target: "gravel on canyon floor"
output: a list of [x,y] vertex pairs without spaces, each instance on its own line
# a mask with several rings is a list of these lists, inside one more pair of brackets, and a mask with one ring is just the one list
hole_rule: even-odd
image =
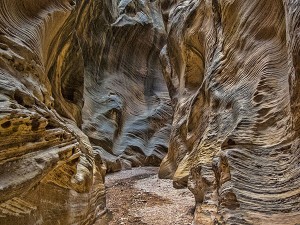
[[171,180],[157,179],[158,168],[154,167],[140,167],[107,175],[106,178],[107,200],[107,207],[109,211],[110,225],[187,225],[192,223],[194,206],[194,198],[188,189],[174,189]]

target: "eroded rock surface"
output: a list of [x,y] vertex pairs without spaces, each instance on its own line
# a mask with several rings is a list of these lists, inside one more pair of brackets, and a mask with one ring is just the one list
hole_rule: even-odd
[[141,165],[158,165],[169,150],[160,167],[159,177],[173,179],[174,186],[179,188],[187,186],[195,196],[196,204],[194,224],[297,224],[300,220],[300,197],[299,166],[300,162],[299,119],[299,29],[300,3],[295,0],[160,0],[117,0],[74,1],[70,0],[1,0],[0,8],[0,224],[80,224],[105,223],[100,219],[105,217],[104,173]]
[[139,1],[103,1],[101,6],[97,1],[93,4],[98,14],[103,14],[102,18],[98,19],[94,18],[86,24],[81,25],[85,38],[84,47],[84,53],[87,57],[86,61],[85,82],[85,104],[83,110],[83,131],[87,134],[98,153],[105,151],[109,154],[102,155],[107,163],[108,171],[113,171],[117,168],[125,168],[143,165],[154,165],[158,166],[167,152],[171,121],[172,111],[167,87],[162,74],[159,57],[161,49],[165,43],[166,34],[159,1]]
[[90,224],[105,213],[105,200],[104,177],[101,160],[96,163],[92,147],[87,136],[79,129],[81,122],[81,111],[83,104],[83,68],[84,62],[72,22],[76,19],[76,15],[80,5],[76,6],[75,1],[3,0],[0,4],[0,169],[0,224]]
[[133,166],[148,165],[158,165],[167,152],[172,112],[167,88],[161,71],[159,57],[160,51],[165,42],[166,34],[159,1],[110,1],[106,0],[86,1],[77,1],[57,0],[53,1],[5,0],[0,2],[0,86],[1,90],[0,119],[0,224],[92,224],[96,219],[99,223],[106,212],[105,205],[104,174]]
[[172,100],[172,104],[175,111],[172,126],[169,151],[160,168],[160,177],[173,179],[175,187],[179,187],[187,185],[194,194],[197,202],[195,217],[195,224],[295,224],[300,222],[299,147],[298,83],[299,69],[299,1],[268,0],[262,1],[218,0],[190,1],[180,1],[171,12],[169,17],[167,46],[162,50],[162,60],[165,76]]

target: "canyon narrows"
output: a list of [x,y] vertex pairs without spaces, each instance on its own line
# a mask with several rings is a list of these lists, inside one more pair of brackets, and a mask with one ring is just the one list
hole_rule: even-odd
[[[108,173],[143,166],[159,166],[158,178],[172,180],[174,188],[188,188],[194,197],[195,210],[192,223],[196,225],[230,224],[293,225],[300,224],[300,143],[299,136],[300,116],[299,112],[300,60],[300,1],[293,0],[92,0],[0,0],[0,224],[10,225],[69,224],[107,224],[109,217],[106,201],[105,177]],[[134,187],[149,192],[152,183],[155,191],[156,178],[150,177],[137,181]],[[153,224],[148,210],[142,224]],[[160,202],[160,198],[150,195],[156,203]],[[124,187],[130,188],[134,184],[124,183]],[[173,187],[166,186],[161,192],[167,191]]]

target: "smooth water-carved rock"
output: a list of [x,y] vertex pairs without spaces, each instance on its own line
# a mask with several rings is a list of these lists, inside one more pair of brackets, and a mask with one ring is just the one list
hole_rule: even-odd
[[[102,5],[95,1],[92,8],[98,15],[103,14],[101,18],[93,18],[91,23],[81,25],[79,33],[84,37],[82,45],[86,68],[85,75],[85,102],[83,110],[83,130],[89,137],[95,148],[101,148],[117,159],[109,162],[110,166],[113,161],[119,162],[124,169],[132,166],[151,165],[158,166],[167,152],[172,112],[168,91],[163,77],[159,59],[159,55],[162,47],[165,43],[165,31],[163,19],[161,14],[159,1],[102,1]],[[116,163],[113,168],[119,168]]]
[[168,155],[163,160],[160,170],[160,177],[173,179],[176,187],[188,186],[195,195],[197,203],[194,224],[295,224],[300,221],[299,180],[299,147],[298,128],[299,124],[298,105],[298,92],[299,86],[297,80],[299,47],[298,28],[300,6],[297,1],[270,1],[210,0],[192,1],[180,1],[172,11],[169,17],[167,46],[162,50],[161,59],[164,69],[164,73],[175,111]]
[[300,6],[297,0],[176,0],[168,1],[118,0],[71,1],[63,0],[1,0],[0,8],[0,224],[92,224],[97,220],[104,224],[105,205],[104,174],[135,166],[159,164],[169,149],[160,167],[159,177],[173,179],[175,187],[179,188],[187,186],[194,195],[196,203],[194,224],[296,224],[300,222],[299,141],[299,24]]
[[0,5],[0,129],[0,224],[90,224],[105,214],[104,172],[101,160],[96,164],[94,157],[93,150],[88,138],[78,127],[81,123],[81,111],[83,103],[83,60],[80,56],[81,49],[75,35],[62,29],[71,26],[70,22],[75,19],[78,8],[73,1],[61,1],[3,0]]
[[57,0],[53,1],[5,0],[0,3],[0,86],[1,90],[0,119],[0,165],[0,224],[90,224],[105,217],[105,203],[104,174],[133,166],[148,165],[159,165],[167,150],[172,112],[167,88],[163,78],[159,60],[160,51],[165,42],[165,30],[159,2],[145,1],[73,1]]

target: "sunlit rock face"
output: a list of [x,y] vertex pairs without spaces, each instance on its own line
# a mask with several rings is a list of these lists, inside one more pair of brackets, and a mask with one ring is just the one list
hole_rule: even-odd
[[81,49],[74,21],[79,20],[77,13],[81,6],[72,1],[56,0],[2,0],[0,4],[0,224],[14,225],[37,224],[90,224],[105,214],[105,194],[103,180],[104,172],[102,168],[101,158],[95,158],[92,147],[87,136],[79,129],[82,119],[81,113],[83,105],[84,56]]
[[[108,172],[142,165],[159,165],[167,151],[172,112],[168,91],[161,69],[159,56],[161,49],[165,43],[166,34],[159,1],[126,1],[102,1],[102,5],[99,1],[94,1],[92,9],[102,18],[93,18],[86,23],[81,24],[79,34],[83,33],[83,53],[86,59],[85,81],[83,117],[83,131],[88,135],[97,155],[101,155],[106,162]],[[82,14],[92,15],[83,9]]]
[[160,177],[173,179],[175,187],[188,186],[195,196],[197,204],[194,224],[296,224],[300,222],[299,137],[299,26],[300,5],[298,1],[260,0],[243,1],[239,0],[192,0],[190,1],[180,1],[170,12],[169,16],[167,45],[162,51],[161,58],[164,69],[164,74],[172,100],[172,105],[175,111],[172,126],[169,151],[160,168]]

